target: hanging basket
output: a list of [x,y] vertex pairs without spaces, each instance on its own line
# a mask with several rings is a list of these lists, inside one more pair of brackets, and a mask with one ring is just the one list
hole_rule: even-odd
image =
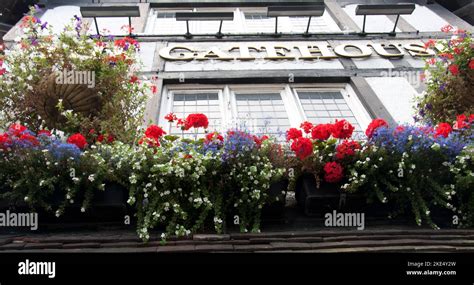
[[58,128],[65,122],[65,118],[58,109],[57,106],[61,99],[64,110],[71,110],[75,113],[79,113],[87,117],[96,114],[99,109],[100,103],[100,98],[95,89],[87,87],[87,84],[59,84],[56,82],[57,74],[53,73],[42,79],[34,90],[32,96],[36,112],[45,122],[48,128]]

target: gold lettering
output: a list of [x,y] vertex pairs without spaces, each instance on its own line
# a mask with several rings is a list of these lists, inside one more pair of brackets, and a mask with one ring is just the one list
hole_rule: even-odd
[[293,56],[288,56],[286,55],[286,51],[290,51],[291,49],[286,46],[281,45],[265,44],[261,47],[266,50],[267,55],[264,59],[271,59],[275,60],[282,59],[295,59],[295,57]]
[[238,45],[240,46],[235,46],[230,48],[229,51],[231,51],[237,49],[239,50],[240,56],[235,59],[242,60],[254,60],[255,58],[256,57],[252,56],[251,57],[250,50],[254,50],[258,52],[261,50],[257,47],[244,45]]
[[[317,58],[328,59],[337,58],[337,56],[330,51],[327,45],[323,45],[321,44],[319,45],[299,45],[295,46],[299,51],[302,55],[298,58],[301,59],[319,59]],[[314,55],[314,53],[318,54],[319,52],[319,55]]]
[[[385,45],[385,44],[376,43],[372,43],[367,45],[372,46],[376,53],[383,57],[389,57],[387,58],[398,57],[402,57],[405,55],[404,54],[403,50],[400,49],[398,45],[392,44]],[[387,48],[385,47],[391,47],[395,48],[398,52],[399,53],[391,53],[387,52]]]
[[[163,58],[170,60],[179,60],[188,61],[193,60],[195,55],[193,50],[187,47],[181,46],[172,46],[161,49],[158,54]],[[171,54],[171,53],[176,50],[183,50],[179,52],[177,56]]]
[[[334,52],[338,55],[344,57],[353,58],[357,58],[368,57],[372,54],[372,50],[368,47],[366,45],[354,44],[343,44],[339,45],[334,48]],[[353,54],[346,51],[347,46],[348,47],[352,47],[356,48],[361,52],[358,54]]]
[[212,59],[225,60],[233,60],[234,58],[229,55],[218,48],[216,47],[211,47],[209,50],[196,57],[195,59],[200,60]]
[[406,44],[403,46],[410,54],[410,55],[415,57],[416,56],[424,57],[431,56],[435,55],[435,52],[431,49],[425,49],[423,45],[421,44],[415,43],[411,43],[413,44]]

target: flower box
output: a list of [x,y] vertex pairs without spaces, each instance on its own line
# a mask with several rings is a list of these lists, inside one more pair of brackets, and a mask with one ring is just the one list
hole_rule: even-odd
[[298,204],[307,216],[322,216],[326,213],[336,210],[343,212],[358,212],[365,211],[367,205],[364,197],[360,194],[343,193],[341,190],[337,189],[336,184],[321,182],[318,189],[314,175],[310,173],[304,173],[297,180],[295,196]]
[[286,195],[288,187],[289,181],[288,179],[282,179],[282,180],[274,182],[271,184],[268,192],[269,200],[274,202],[265,205],[262,210],[262,214],[263,218],[268,218],[277,217],[281,216],[284,212],[286,201]]
[[93,200],[92,205],[94,207],[109,207],[122,208],[126,208],[127,204],[126,202],[128,197],[128,190],[120,184],[111,182],[105,184],[105,189],[102,191],[95,191]]

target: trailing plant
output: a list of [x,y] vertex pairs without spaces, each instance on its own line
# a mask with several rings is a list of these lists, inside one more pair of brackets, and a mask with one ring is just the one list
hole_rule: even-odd
[[429,123],[436,124],[446,121],[453,121],[458,114],[467,113],[474,113],[474,56],[472,36],[470,33],[460,29],[455,30],[449,25],[441,29],[447,33],[452,33],[451,38],[446,40],[430,40],[426,42],[425,47],[433,50],[435,54],[434,57],[427,59],[424,73],[427,87],[426,91],[418,98],[418,113],[415,117],[416,120],[422,120]]
[[456,161],[449,167],[454,176],[454,183],[449,185],[445,185],[445,191],[449,192],[457,197],[455,204],[459,209],[455,209],[457,214],[461,217],[458,222],[460,227],[470,227],[474,226],[474,149],[474,145],[467,146],[456,158]]
[[149,85],[141,83],[137,76],[139,65],[138,59],[139,43],[131,38],[114,39],[109,37],[97,36],[92,37],[87,34],[88,26],[77,16],[58,34],[53,33],[50,26],[35,16],[36,8],[32,7],[30,11],[21,21],[22,34],[15,40],[15,44],[0,61],[5,66],[0,73],[0,118],[4,121],[4,125],[19,121],[35,132],[43,128],[58,129],[67,133],[85,133],[91,129],[106,133],[112,134],[122,141],[129,142],[133,139],[137,127],[141,125],[144,111],[145,93]]

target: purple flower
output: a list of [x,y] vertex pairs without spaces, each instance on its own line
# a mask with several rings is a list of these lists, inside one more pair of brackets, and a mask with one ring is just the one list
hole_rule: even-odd
[[74,19],[77,21],[81,21],[81,18],[76,15],[74,15]]
[[439,90],[443,92],[445,91],[446,85],[447,84],[443,83],[439,86]]
[[47,24],[49,23],[45,22],[41,25],[41,29],[43,30],[47,28]]
[[38,41],[37,38],[33,37],[30,37],[31,43],[31,45],[35,46],[38,45]]
[[37,12],[41,12],[43,10],[36,4],[35,3],[34,7]]

